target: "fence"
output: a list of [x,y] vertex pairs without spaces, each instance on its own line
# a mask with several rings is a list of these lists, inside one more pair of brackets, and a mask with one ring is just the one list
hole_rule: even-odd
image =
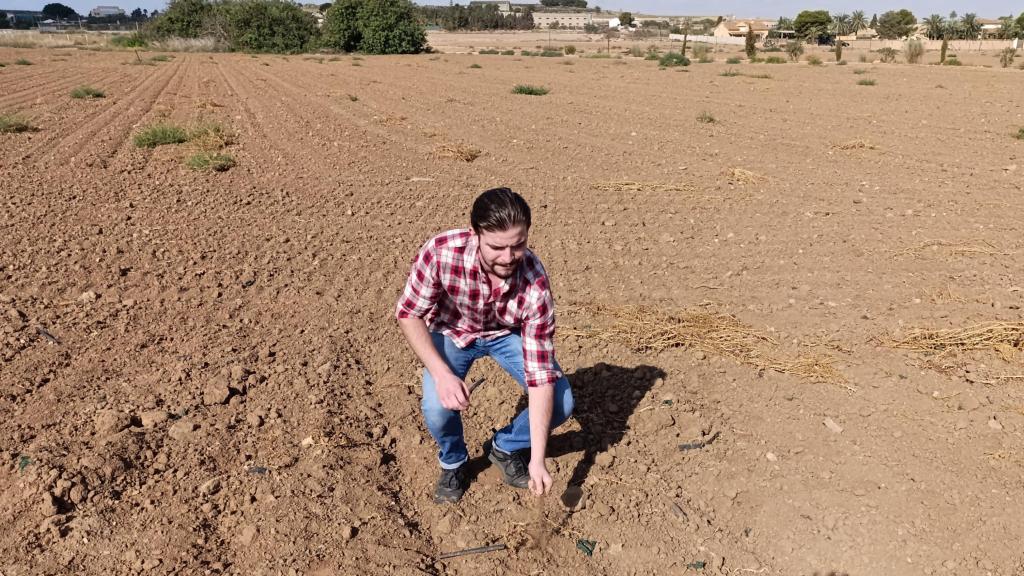
[[[741,46],[745,44],[745,38],[739,37],[722,37],[706,35],[690,35],[686,38],[688,42],[706,43],[716,45],[739,45]],[[669,40],[682,42],[685,36],[681,34],[669,34]]]

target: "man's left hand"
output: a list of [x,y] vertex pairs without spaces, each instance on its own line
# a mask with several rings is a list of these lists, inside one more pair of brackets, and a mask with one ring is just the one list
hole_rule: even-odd
[[553,481],[546,468],[546,464],[542,459],[538,462],[531,461],[528,467],[530,477],[529,484],[529,488],[532,493],[537,496],[541,496],[547,493],[552,486]]

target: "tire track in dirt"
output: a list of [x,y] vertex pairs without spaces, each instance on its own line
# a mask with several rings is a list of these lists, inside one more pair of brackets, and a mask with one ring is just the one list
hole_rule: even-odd
[[[95,137],[99,133],[110,126],[121,126],[122,143],[131,126],[151,110],[155,102],[181,70],[182,65],[179,61],[170,66],[162,67],[147,77],[129,94],[99,115],[67,134],[59,138],[56,143],[46,141],[39,143],[31,148],[20,157],[23,161],[34,157],[44,149],[48,149],[46,155],[39,158],[42,163],[57,157],[67,157],[71,161],[80,160],[83,156],[71,154],[76,150],[81,150],[84,143]],[[92,156],[92,150],[83,150]]]

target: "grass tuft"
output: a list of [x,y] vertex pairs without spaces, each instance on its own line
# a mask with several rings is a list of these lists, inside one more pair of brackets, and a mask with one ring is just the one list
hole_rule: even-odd
[[184,143],[189,140],[189,134],[185,129],[179,126],[171,124],[160,123],[146,128],[135,135],[133,141],[136,147],[143,148],[154,148],[158,146],[165,145]]
[[770,56],[764,59],[764,63],[771,64],[786,64],[786,59],[779,56]]
[[83,99],[104,98],[106,94],[102,91],[89,86],[81,86],[71,91],[71,97],[77,99]]
[[696,118],[698,122],[708,124],[712,124],[717,121],[715,117],[708,111],[702,111]]
[[822,62],[821,58],[815,55],[810,55],[807,59],[808,64],[812,66],[822,66],[823,62]]
[[542,96],[548,94],[549,90],[545,87],[520,84],[514,87],[512,91],[515,94],[519,94],[537,96]]
[[740,76],[743,74],[731,68],[727,68],[724,72],[720,73],[720,76],[727,77],[733,77]]
[[875,86],[877,82],[873,79],[869,79],[865,78],[866,79],[862,79],[858,80],[857,84],[863,86]]
[[741,63],[741,59],[737,57],[730,57],[726,59],[726,64],[736,65]]
[[482,67],[482,66],[476,63],[473,64],[468,67],[471,69],[481,69]]
[[236,165],[234,158],[229,155],[217,152],[212,153],[210,152],[202,151],[194,154],[187,159],[186,164],[189,168],[198,171],[206,171],[223,172],[228,170]]
[[1018,132],[1013,136],[1017,139],[1020,140],[1024,140],[1024,127],[1023,127],[1018,130]]
[[867,73],[868,70],[859,68],[855,69],[853,71],[854,74],[859,75]]
[[30,61],[24,58],[20,58],[13,62],[17,65],[21,65],[25,66],[29,65],[33,65],[34,64]]
[[11,114],[0,114],[0,134],[17,133],[35,131],[36,129],[29,121],[19,115]]

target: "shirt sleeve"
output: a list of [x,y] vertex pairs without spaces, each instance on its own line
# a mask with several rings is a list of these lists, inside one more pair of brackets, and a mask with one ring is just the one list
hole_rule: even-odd
[[435,243],[432,239],[422,247],[413,261],[411,270],[403,292],[396,305],[396,318],[423,318],[429,313],[436,303],[441,290]]
[[527,387],[532,387],[554,385],[556,381],[562,377],[562,373],[555,367],[554,348],[554,337],[555,327],[554,302],[545,277],[536,284],[529,300],[521,332],[523,351],[525,380]]

